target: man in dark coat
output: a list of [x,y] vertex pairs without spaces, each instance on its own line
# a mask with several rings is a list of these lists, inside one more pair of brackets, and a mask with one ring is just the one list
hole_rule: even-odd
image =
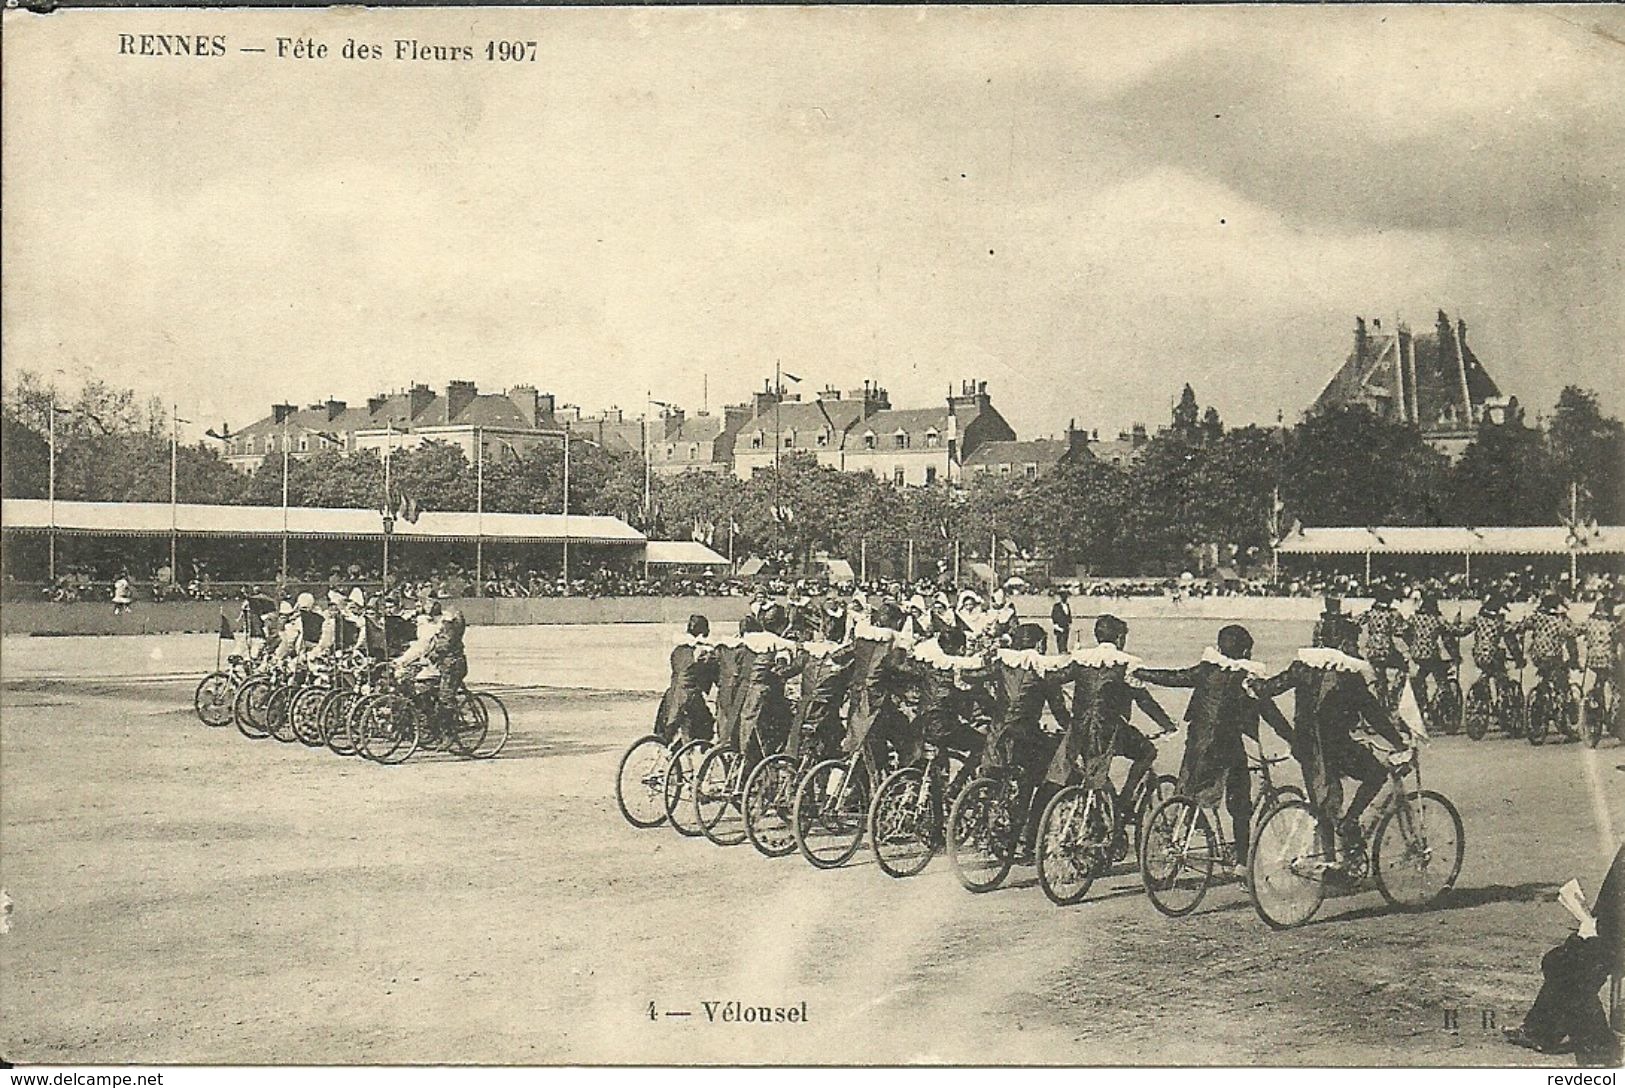
[[691,739],[709,739],[714,733],[715,719],[704,697],[717,683],[717,650],[705,641],[709,635],[709,622],[705,616],[696,614],[689,618],[684,638],[673,649],[670,656],[670,681],[657,712],[654,732],[669,744],[680,733]]
[[[1047,633],[1039,625],[1019,624],[1011,633],[1012,646],[994,651],[998,710],[983,753],[983,771],[1016,774],[1027,816],[1018,856],[1024,859],[1031,857],[1037,810],[1035,795],[1038,784],[1053,759],[1060,737],[1059,729],[1071,720],[1063,689],[1065,671],[1070,668],[1070,659],[1043,655]],[[1059,727],[1054,733],[1043,729],[1040,721],[1047,706]]]
[[871,620],[858,619],[853,625],[853,666],[845,750],[868,749],[871,770],[878,771],[885,766],[887,745],[896,749],[902,763],[912,762],[917,754],[917,739],[901,707],[910,682],[906,666],[908,646],[901,633],[905,617],[900,608],[888,600],[877,607]]
[[740,633],[738,637],[715,639],[717,665],[715,731],[715,739],[718,744],[737,746],[740,742],[739,724],[742,695],[752,662],[752,653],[741,640],[746,633],[761,630],[760,622],[754,614],[747,614],[740,622]]
[[775,754],[783,749],[789,732],[792,710],[785,693],[786,680],[799,669],[796,643],[770,630],[746,631],[740,638],[748,654],[739,699],[737,735],[735,741],[744,755],[746,771],[767,755]]
[[1622,1061],[1620,1041],[1612,1029],[1597,993],[1610,975],[1617,979],[1625,972],[1625,847],[1619,848],[1597,894],[1590,922],[1545,955],[1542,962],[1543,984],[1522,1025],[1504,1031],[1509,1042],[1545,1053],[1555,1052],[1565,1041],[1572,1047],[1578,1065],[1618,1068]]
[[971,724],[977,715],[977,697],[983,681],[992,675],[988,658],[967,654],[965,632],[956,626],[949,626],[913,648],[905,667],[913,679],[916,704],[914,722],[927,753],[926,775],[929,781],[930,826],[935,830],[942,827],[948,782],[947,775],[950,753],[961,753],[969,766],[980,760],[986,736]]
[[1073,619],[1068,592],[1064,587],[1056,590],[1054,603],[1051,610],[1051,622],[1056,653],[1064,653],[1070,652],[1072,619]]
[[838,752],[844,733],[842,709],[847,700],[853,666],[851,646],[834,640],[825,639],[803,643],[800,661],[800,690],[786,752],[798,760],[804,753],[804,745],[810,745],[813,759],[833,758]]
[[[1257,740],[1261,703],[1247,688],[1247,681],[1260,679],[1268,670],[1250,658],[1254,641],[1245,627],[1229,624],[1219,631],[1215,647],[1207,648],[1198,664],[1182,669],[1135,669],[1131,675],[1145,683],[1194,689],[1185,713],[1187,728],[1186,743],[1179,774],[1179,792],[1193,797],[1200,805],[1217,805],[1221,791],[1233,826],[1232,841],[1238,866],[1247,863],[1252,808],[1251,781],[1242,736]],[[1285,738],[1291,735],[1277,715],[1270,722]]]
[[[1334,853],[1333,829],[1340,829],[1345,843],[1359,842],[1358,818],[1388,780],[1386,772],[1371,750],[1354,739],[1352,734],[1362,726],[1401,750],[1408,747],[1404,726],[1377,696],[1378,676],[1358,655],[1359,629],[1347,621],[1325,626],[1320,633],[1325,645],[1302,650],[1287,668],[1257,683],[1253,688],[1274,725],[1280,714],[1269,700],[1290,690],[1294,693],[1294,721],[1290,728],[1292,753],[1300,765],[1310,801],[1319,813],[1320,850],[1329,855]],[[1342,806],[1342,778],[1346,776],[1361,782],[1346,812]]]

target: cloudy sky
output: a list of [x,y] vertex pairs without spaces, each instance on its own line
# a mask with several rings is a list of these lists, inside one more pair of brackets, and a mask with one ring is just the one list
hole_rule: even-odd
[[[466,377],[489,389],[528,381],[582,406],[641,408],[645,393],[692,407],[740,399],[781,361],[811,387],[878,379],[902,405],[938,399],[959,378],[981,378],[1022,435],[1161,420],[1183,381],[1235,423],[1300,413],[1347,352],[1356,313],[1430,327],[1437,307],[1468,320],[1470,342],[1505,389],[1542,408],[1570,381],[1598,388],[1614,413],[1625,411],[1625,17],[1605,9],[929,9],[580,10],[398,13],[7,12],[4,37],[4,346],[6,366],[102,377],[175,398],[189,419],[247,424],[276,400],[361,399],[379,390]],[[235,51],[303,32],[339,51],[346,39],[474,44],[497,36],[538,41],[536,62],[517,65],[272,60]],[[118,57],[117,32],[228,32],[230,56],[206,62]]]

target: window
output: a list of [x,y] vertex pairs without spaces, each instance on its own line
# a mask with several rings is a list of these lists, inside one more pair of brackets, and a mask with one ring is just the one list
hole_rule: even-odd
[[764,436],[763,432],[759,431],[753,434],[751,441],[751,448],[755,449],[759,449],[763,448],[764,440]]
[[675,445],[668,444],[666,452],[666,456],[669,460],[675,457]]
[[864,445],[866,449],[873,450],[876,448],[876,435],[871,431],[866,431],[863,437],[864,441]]
[[935,465],[928,465],[925,469],[924,481],[927,486],[935,485],[937,479],[937,470]]
[[300,452],[308,452],[309,446],[309,436],[305,434],[300,434],[298,446]]
[[826,429],[817,434],[816,443],[819,448],[825,448],[829,445],[830,437],[830,432]]
[[904,431],[900,429],[893,435],[896,449],[905,449],[909,448],[909,435]]
[[793,430],[783,435],[783,444],[784,448],[794,448],[795,444],[795,433]]
[[1027,480],[1036,480],[1038,476],[1038,466],[1035,464],[1027,464],[1025,473]]
[[905,483],[905,469],[901,466],[894,468],[893,481],[894,485],[902,487]]
[[1011,474],[1011,470],[1012,466],[1006,463],[998,465],[999,474],[1007,476]]
[[694,460],[698,459],[699,453],[699,448],[698,444],[690,444],[689,460]]
[[933,427],[926,432],[926,446],[929,448],[937,448],[940,443],[940,433]]

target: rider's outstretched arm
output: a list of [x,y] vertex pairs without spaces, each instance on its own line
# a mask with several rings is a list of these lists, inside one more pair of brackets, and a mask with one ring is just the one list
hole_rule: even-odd
[[1200,674],[1198,665],[1180,669],[1136,668],[1129,674],[1134,678],[1143,682],[1166,687],[1195,688]]
[[1177,727],[1171,718],[1147,689],[1143,687],[1131,687],[1133,703],[1148,717],[1159,726],[1163,733],[1173,733]]

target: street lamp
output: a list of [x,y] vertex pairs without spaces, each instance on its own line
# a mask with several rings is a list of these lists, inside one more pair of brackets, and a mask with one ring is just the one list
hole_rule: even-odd
[[54,385],[51,392],[48,421],[48,577],[53,586],[56,580],[55,461],[56,454],[56,418],[58,414],[71,415],[71,410],[57,407]]

